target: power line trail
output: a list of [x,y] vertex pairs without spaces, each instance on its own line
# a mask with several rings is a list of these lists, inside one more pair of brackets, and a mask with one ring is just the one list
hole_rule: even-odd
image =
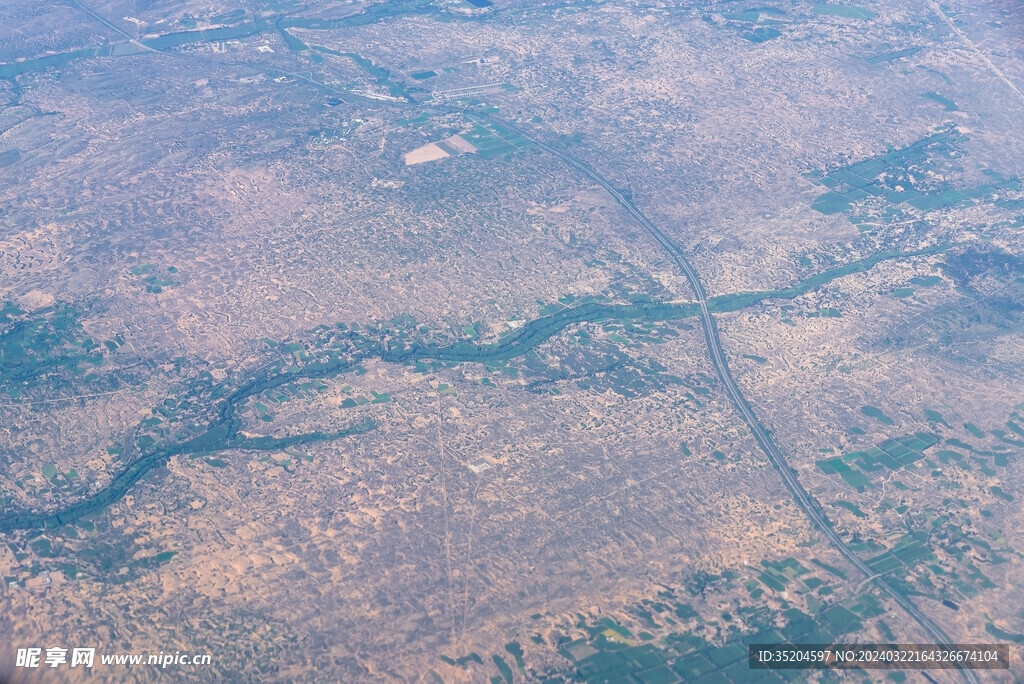
[[1024,102],[1024,95],[1003,73],[980,48],[963,33],[955,23],[941,8],[934,0],[927,0],[928,4],[931,8],[951,29],[955,35],[959,37],[964,44],[979,57],[996,76],[1020,99]]

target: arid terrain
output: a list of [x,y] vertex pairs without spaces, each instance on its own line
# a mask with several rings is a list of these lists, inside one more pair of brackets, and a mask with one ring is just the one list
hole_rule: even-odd
[[[242,0],[71,0],[67,3],[0,1],[0,577],[0,681],[563,682],[1016,681],[1024,677],[1024,535],[1024,17],[1012,1],[701,2],[621,0]],[[749,643],[930,643],[1009,644],[1010,670],[759,670],[748,667]],[[18,649],[95,647],[95,667],[25,666]],[[101,663],[101,654],[208,653],[208,665]]]

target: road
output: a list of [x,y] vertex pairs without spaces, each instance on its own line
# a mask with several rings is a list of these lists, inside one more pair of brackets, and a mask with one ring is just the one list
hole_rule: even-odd
[[[919,609],[912,601],[889,584],[884,577],[873,572],[846,544],[838,535],[817,502],[800,483],[795,471],[789,466],[786,456],[760,421],[733,378],[721,342],[716,322],[707,305],[707,293],[698,274],[679,247],[660,229],[656,226],[626,197],[593,169],[565,152],[544,143],[507,122],[487,114],[466,112],[471,116],[484,119],[515,132],[529,140],[539,148],[573,167],[607,191],[655,240],[672,259],[686,278],[700,307],[700,318],[712,362],[727,395],[745,421],[768,460],[780,475],[794,500],[813,524],[826,538],[864,577],[895,602],[928,633],[936,643],[945,644],[951,643],[948,635]],[[971,670],[961,670],[964,679],[971,683],[979,681]]]

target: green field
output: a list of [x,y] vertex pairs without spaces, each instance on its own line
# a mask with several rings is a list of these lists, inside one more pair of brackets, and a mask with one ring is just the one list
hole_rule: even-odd
[[[871,197],[896,205],[903,204],[923,211],[972,205],[1000,191],[1018,191],[1021,186],[1016,178],[1005,178],[998,174],[988,174],[992,180],[976,187],[954,188],[947,182],[922,181],[922,170],[932,169],[937,175],[946,168],[949,160],[959,155],[958,145],[966,138],[954,129],[948,127],[907,146],[838,168],[818,179],[818,183],[829,189],[813,201],[812,208],[824,214],[846,213],[856,204]],[[918,50],[913,48],[870,58],[868,63],[877,63],[911,55]]]
[[858,507],[854,504],[846,501],[839,500],[834,502],[836,506],[841,507],[849,511],[857,517],[860,518],[864,518],[868,516]]
[[997,627],[991,622],[986,622],[985,628],[988,633],[1000,641],[1004,641],[1019,645],[1024,643],[1024,635],[1012,633],[1001,629]]
[[964,428],[973,436],[979,439],[985,439],[985,434],[979,427],[972,423],[968,422],[969,423],[964,423]]
[[943,105],[945,111],[957,111],[958,107],[955,102],[934,92],[928,92],[921,95],[921,97],[931,100]]
[[533,147],[533,143],[527,140],[517,133],[492,122],[486,121],[475,123],[469,132],[461,134],[461,137],[468,141],[475,148],[478,155],[485,159],[491,159],[516,153]]
[[860,408],[861,413],[876,420],[885,425],[890,426],[894,424],[893,420],[876,407],[869,405],[865,405]]
[[868,64],[876,65],[897,60],[906,57],[912,56],[921,50],[919,47],[912,47],[884,53],[871,57],[866,60]]
[[[838,475],[853,488],[861,492],[872,486],[866,474],[888,470],[892,471],[907,467],[924,458],[924,451],[938,443],[938,436],[925,432],[919,432],[912,435],[888,439],[866,449],[849,453],[842,456],[817,461],[816,465],[820,471],[827,475]],[[837,505],[845,507],[857,516],[859,509],[855,511],[844,502],[837,502]],[[938,455],[942,459],[944,452],[940,451]],[[957,456],[956,452],[948,452]]]
[[750,31],[741,34],[742,38],[753,43],[763,43],[776,38],[782,35],[779,30],[771,27],[760,26]]
[[910,279],[910,283],[923,287],[930,287],[941,283],[944,280],[938,276],[930,275],[932,276],[917,276]]

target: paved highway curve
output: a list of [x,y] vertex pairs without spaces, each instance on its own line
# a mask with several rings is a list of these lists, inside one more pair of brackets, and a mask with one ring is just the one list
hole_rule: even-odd
[[[698,274],[679,247],[660,229],[651,222],[632,202],[593,169],[565,152],[540,141],[506,121],[487,114],[466,112],[471,116],[484,119],[518,133],[541,149],[576,169],[607,191],[658,243],[673,260],[687,279],[700,307],[700,317],[711,359],[728,396],[747,424],[765,455],[778,472],[796,502],[810,520],[840,553],[880,590],[892,599],[923,628],[936,643],[945,644],[951,643],[948,635],[919,609],[909,598],[890,585],[885,578],[874,573],[846,544],[838,535],[817,502],[800,483],[795,472],[789,465],[785,454],[759,420],[733,378],[722,346],[715,320],[708,308],[706,291]],[[979,681],[971,670],[961,670],[964,680],[971,682]]]

